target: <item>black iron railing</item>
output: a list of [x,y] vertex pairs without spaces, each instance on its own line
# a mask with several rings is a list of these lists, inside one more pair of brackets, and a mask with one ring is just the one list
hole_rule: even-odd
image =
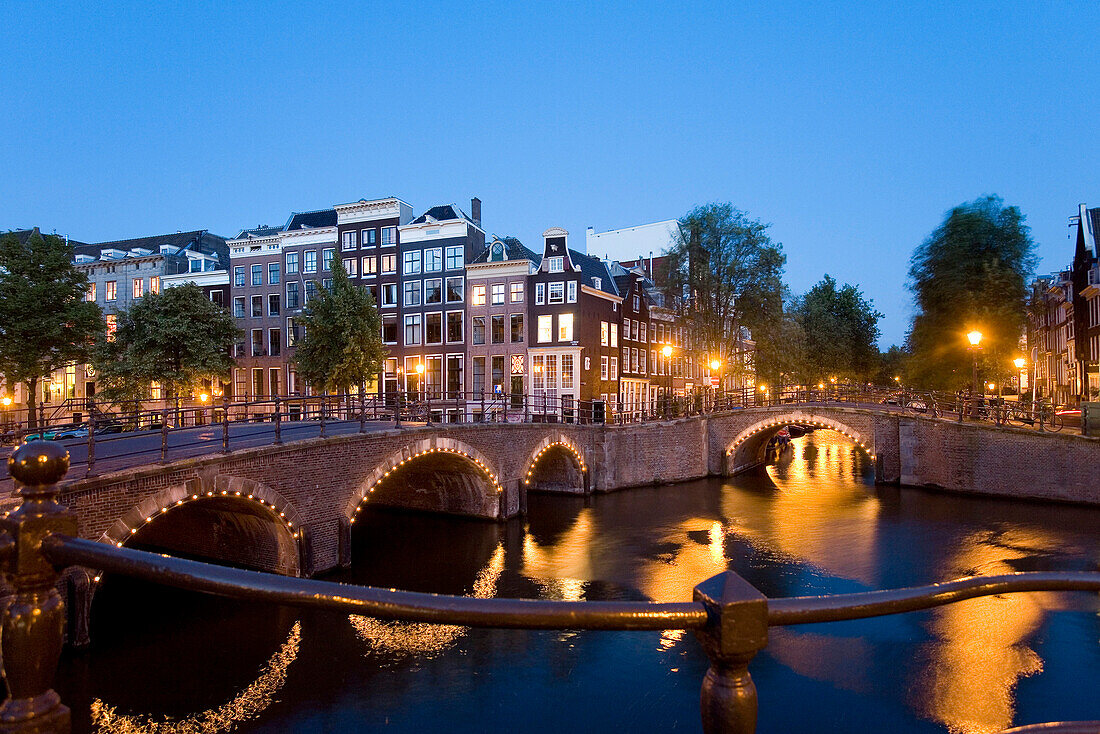
[[[77,565],[195,591],[268,603],[332,610],[389,619],[481,627],[638,631],[636,630],[693,629],[711,663],[701,686],[701,718],[705,733],[751,734],[756,728],[757,694],[747,665],[767,643],[769,626],[836,621],[909,612],[985,595],[1033,591],[1100,591],[1100,572],[1029,573],[967,578],[924,587],[816,597],[769,599],[734,572],[724,572],[697,585],[691,603],[609,602],[568,602],[508,599],[480,599],[388,590],[285,577],[191,561],[79,539],[75,516],[57,502],[58,484],[68,470],[69,454],[57,444],[36,440],[17,449],[7,463],[19,483],[20,506],[0,520],[0,565],[12,593],[3,612],[0,644],[9,697],[0,706],[0,729],[7,732],[68,732],[70,714],[52,687],[63,641],[65,612],[56,584],[64,568]],[[1075,723],[1044,727],[1043,732],[1096,731],[1100,723]]]

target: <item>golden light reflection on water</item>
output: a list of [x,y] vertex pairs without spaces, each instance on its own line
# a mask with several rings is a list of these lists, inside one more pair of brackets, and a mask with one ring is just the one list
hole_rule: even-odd
[[[391,656],[415,655],[427,658],[436,657],[449,648],[469,628],[461,626],[387,621],[351,614],[349,620],[359,638],[369,646],[371,650]],[[495,596],[498,581],[504,566],[504,547],[498,544],[489,562],[479,572],[470,595],[475,598],[491,598]]]
[[91,703],[91,721],[96,730],[104,734],[213,734],[230,731],[240,724],[256,717],[270,706],[276,693],[284,686],[288,667],[298,656],[301,634],[301,623],[296,621],[287,640],[265,665],[259,677],[232,700],[216,709],[211,709],[176,720],[168,718],[157,719],[143,714],[129,715],[117,713],[116,708],[97,698]]
[[[1020,678],[1042,672],[1043,660],[1026,643],[1040,625],[1046,611],[1056,605],[1056,595],[1030,593],[983,597],[945,606],[934,611],[930,630],[937,639],[932,645],[931,665],[917,689],[923,692],[917,703],[929,716],[957,734],[973,734],[999,731],[1011,725],[1015,714],[1015,690]],[[1010,529],[995,535],[988,532],[974,533],[964,540],[944,572],[947,577],[969,574],[1011,573],[1015,570],[1008,562],[1054,546],[1054,539],[1034,530]]]

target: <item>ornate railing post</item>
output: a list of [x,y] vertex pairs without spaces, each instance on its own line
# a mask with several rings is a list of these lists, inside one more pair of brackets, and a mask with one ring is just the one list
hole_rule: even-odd
[[751,734],[755,731],[757,716],[757,692],[747,668],[754,655],[766,646],[768,626],[767,597],[734,572],[726,571],[694,587],[694,600],[705,605],[709,618],[707,627],[695,633],[707,653],[711,664],[705,676],[701,691],[701,714],[703,730],[706,734]]
[[41,553],[41,540],[50,533],[77,536],[76,516],[57,503],[58,483],[69,469],[69,453],[63,448],[51,442],[35,441],[19,447],[8,460],[10,474],[22,485],[15,493],[22,499],[20,505],[0,522],[7,551],[4,555],[3,574],[14,593],[1,618],[0,647],[9,697],[0,706],[0,732],[70,732],[70,713],[52,687],[63,643],[65,616],[64,604],[56,588],[59,573]]

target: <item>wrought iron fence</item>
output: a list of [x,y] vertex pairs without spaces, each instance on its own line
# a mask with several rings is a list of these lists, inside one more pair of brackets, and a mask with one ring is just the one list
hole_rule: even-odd
[[[988,595],[1038,591],[1100,591],[1100,572],[1035,572],[967,578],[921,587],[813,597],[768,598],[737,574],[728,571],[699,583],[690,603],[620,602],[573,602],[512,599],[481,599],[379,589],[253,572],[133,550],[79,538],[76,517],[57,502],[58,484],[69,468],[69,454],[57,444],[37,440],[17,448],[7,463],[18,482],[19,507],[0,519],[0,566],[12,591],[0,621],[0,649],[9,695],[0,707],[0,729],[16,732],[68,732],[70,713],[52,687],[62,648],[65,618],[64,605],[55,585],[65,567],[77,565],[194,591],[262,602],[339,611],[388,619],[480,627],[626,631],[681,629],[694,631],[711,663],[701,685],[700,717],[706,734],[751,734],[756,728],[758,695],[747,665],[768,644],[768,627],[856,619],[910,612]],[[1043,732],[1097,731],[1100,721],[1044,725]],[[1027,726],[1014,731],[1038,731]]]

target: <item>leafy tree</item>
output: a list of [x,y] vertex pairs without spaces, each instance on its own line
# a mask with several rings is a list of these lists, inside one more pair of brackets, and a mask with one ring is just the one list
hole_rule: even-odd
[[373,298],[369,292],[352,284],[339,261],[334,260],[332,266],[332,289],[319,288],[316,295],[305,308],[300,319],[305,332],[297,344],[294,360],[299,375],[314,387],[330,392],[341,392],[367,382],[381,370],[385,354],[381,339],[381,320]]
[[975,329],[983,334],[980,352],[982,362],[997,374],[1003,372],[1016,349],[1024,326],[1027,295],[1026,283],[1036,264],[1035,248],[1023,215],[1016,206],[1004,206],[1000,197],[992,196],[959,205],[949,212],[943,222],[912,254],[909,278],[917,309],[907,341],[911,352],[910,379],[922,387],[957,389],[971,383],[972,357],[965,333]]
[[207,378],[227,378],[234,364],[229,350],[242,333],[226,310],[210,301],[198,286],[189,283],[157,293],[149,293],[118,315],[117,327],[112,339],[103,341],[96,351],[95,364],[104,397],[115,400],[147,397],[151,381],[160,384],[166,396],[175,397],[187,394]]
[[101,310],[95,303],[84,300],[88,285],[87,276],[73,266],[73,247],[56,235],[41,235],[36,228],[23,245],[13,232],[0,237],[0,370],[9,384],[26,383],[30,428],[36,428],[35,400],[39,378],[72,362],[86,362],[97,337],[102,334],[104,327]]
[[880,333],[877,321],[884,316],[874,309],[873,303],[864,298],[858,287],[846,284],[838,288],[836,280],[826,274],[823,279],[793,305],[792,309],[802,329],[804,353],[802,384],[814,384],[833,376],[862,381],[873,376],[879,366],[879,353],[876,343]]
[[754,352],[755,373],[757,384],[772,386],[777,390],[783,386],[802,382],[805,371],[805,335],[801,324],[792,311],[780,308],[779,313],[767,319],[758,319],[752,332],[756,345]]
[[886,351],[879,354],[879,366],[877,374],[872,381],[879,385],[897,386],[900,382],[903,387],[909,385],[908,372],[908,364],[909,354],[903,346],[893,345]]
[[772,242],[767,234],[767,225],[754,220],[728,203],[715,203],[697,207],[683,217],[666,254],[666,291],[681,306],[682,316],[708,356],[720,358],[727,365],[740,365],[741,327],[749,328],[757,344],[757,370],[773,368],[769,360],[780,352],[770,340],[782,337],[786,329],[776,328],[776,319],[782,319],[783,273],[785,258],[780,244]]

